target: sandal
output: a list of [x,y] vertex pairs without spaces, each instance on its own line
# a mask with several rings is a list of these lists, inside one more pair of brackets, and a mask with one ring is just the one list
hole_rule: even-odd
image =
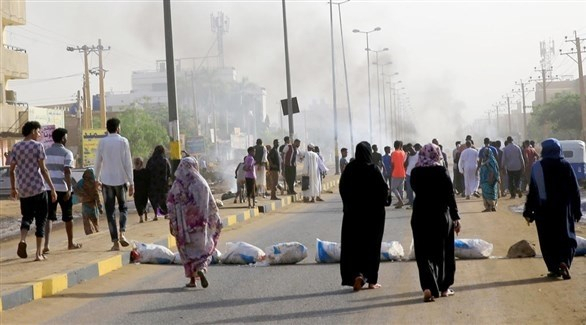
[[434,302],[435,300],[430,290],[429,289],[425,289],[427,290],[424,290],[424,294],[423,301],[426,302]]
[[[82,244],[78,243],[74,243],[73,246],[69,246],[68,249],[71,250],[78,249],[82,248]],[[45,253],[44,250],[43,253]],[[48,249],[47,250],[48,252]]]
[[353,287],[353,291],[359,291],[362,287],[364,284],[364,279],[362,275],[360,275],[355,278]]
[[201,283],[201,284],[203,288],[207,288],[209,284],[206,277],[205,278],[204,272],[200,270],[201,271],[197,271],[197,275],[199,276]]
[[382,285],[378,283],[374,284],[370,284],[368,285],[368,289],[377,289],[382,287]]
[[50,251],[50,249],[49,248],[45,248],[42,250],[42,254],[44,255],[49,253]]
[[571,279],[571,275],[570,275],[568,266],[567,266],[565,262],[564,264],[563,261],[560,265],[560,273],[562,277],[564,280],[568,280]]
[[21,258],[27,258],[27,252],[26,250],[27,246],[26,242],[21,242],[18,244],[17,255]]

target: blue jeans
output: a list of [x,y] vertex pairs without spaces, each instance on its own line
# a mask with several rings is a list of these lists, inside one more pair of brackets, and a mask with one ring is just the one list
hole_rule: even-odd
[[410,181],[410,175],[406,175],[406,191],[408,202],[409,205],[413,205],[414,195],[413,189],[411,188]]
[[118,242],[119,239],[115,216],[115,202],[117,199],[119,208],[120,220],[119,218],[120,233],[124,233],[126,225],[127,217],[126,194],[127,190],[126,185],[112,186],[102,184],[102,194],[103,194],[105,210],[112,242]]

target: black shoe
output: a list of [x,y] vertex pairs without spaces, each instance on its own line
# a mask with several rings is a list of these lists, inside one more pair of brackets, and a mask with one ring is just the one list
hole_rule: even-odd
[[510,199],[515,199],[515,195],[513,193],[510,197]]
[[522,191],[519,191],[518,193],[518,197],[521,198],[523,195]]

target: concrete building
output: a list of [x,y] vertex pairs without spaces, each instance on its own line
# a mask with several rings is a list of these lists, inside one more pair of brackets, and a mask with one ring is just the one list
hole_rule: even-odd
[[551,102],[555,98],[559,96],[565,92],[575,94],[580,94],[579,79],[575,79],[571,80],[551,81],[545,83],[545,102],[544,99],[544,93],[543,88],[544,84],[540,82],[536,83],[535,99],[531,105],[536,106],[542,105],[546,102]]
[[[266,89],[244,79],[238,82],[236,69],[231,67],[217,68],[210,69],[197,67],[188,60],[178,59],[175,67],[177,102],[179,114],[183,117],[189,116],[197,121],[197,128],[193,120],[194,127],[187,130],[179,130],[188,138],[203,136],[213,143],[217,137],[219,143],[233,139],[235,135],[257,139],[263,132],[264,121],[267,115]],[[107,110],[108,114],[120,112],[130,108],[150,109],[154,107],[166,107],[168,103],[167,93],[166,61],[156,61],[156,70],[134,71],[131,77],[132,90],[128,93],[115,93],[111,92],[106,94]],[[234,132],[237,128],[242,132]]]
[[9,150],[15,142],[21,139],[19,119],[22,113],[28,109],[27,105],[19,102],[15,92],[9,89],[10,80],[17,79],[27,79],[29,74],[28,65],[28,55],[26,50],[5,43],[5,32],[7,28],[15,28],[14,26],[24,25],[26,22],[26,9],[24,0],[2,1],[0,3],[0,13],[1,17],[0,24],[0,44],[2,44],[0,59],[0,153],[2,158],[0,164],[1,166],[5,164],[4,154]]

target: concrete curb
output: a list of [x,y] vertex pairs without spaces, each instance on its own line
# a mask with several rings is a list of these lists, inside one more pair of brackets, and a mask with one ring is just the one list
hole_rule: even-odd
[[[122,267],[130,263],[130,252],[122,252],[117,255],[104,259],[65,273],[52,275],[24,285],[20,288],[3,293],[0,300],[0,312],[46,297],[49,297],[78,284],[109,273]],[[244,222],[252,218],[257,217],[262,213],[272,212],[296,202],[302,202],[302,197],[300,193],[295,196],[288,196],[240,213],[223,217],[222,221],[225,227]],[[153,243],[172,249],[176,247],[175,238],[169,234],[167,237],[159,240]],[[323,190],[330,189],[338,184],[338,180],[322,183]]]

